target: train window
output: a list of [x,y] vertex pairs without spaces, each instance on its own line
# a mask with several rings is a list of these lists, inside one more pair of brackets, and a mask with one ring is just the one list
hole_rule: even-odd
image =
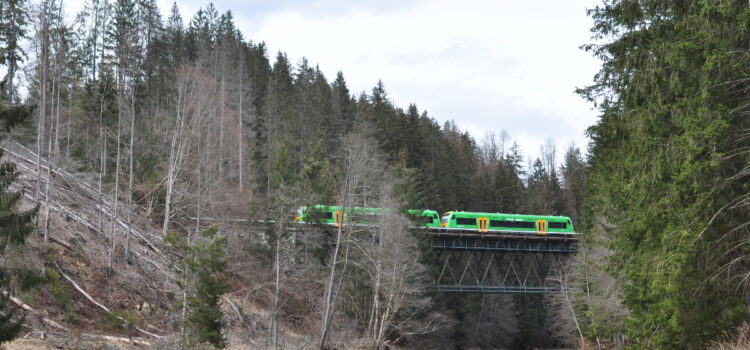
[[412,221],[417,224],[430,224],[433,222],[433,218],[428,216],[418,216]]
[[492,220],[490,221],[490,225],[491,227],[502,228],[534,228],[534,223],[532,222],[514,221],[508,221]]
[[359,214],[353,215],[354,219],[353,221],[359,223],[377,223],[379,220],[380,215],[376,214],[366,214],[362,213],[364,214]]
[[460,225],[476,225],[476,219],[474,218],[457,218],[457,224]]
[[311,222],[327,220],[332,220],[333,218],[333,212],[324,212],[313,210],[307,213],[308,217],[307,221]]
[[563,222],[549,222],[548,224],[548,228],[553,229],[566,229],[567,227],[567,223]]

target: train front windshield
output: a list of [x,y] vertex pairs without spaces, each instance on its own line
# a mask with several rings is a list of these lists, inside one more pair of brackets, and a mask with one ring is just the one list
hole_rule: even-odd
[[441,219],[441,226],[445,226],[448,225],[450,218],[452,213],[448,212],[449,213],[445,213],[443,217]]

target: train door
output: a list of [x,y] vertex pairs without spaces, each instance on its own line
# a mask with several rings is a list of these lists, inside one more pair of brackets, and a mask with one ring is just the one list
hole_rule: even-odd
[[477,219],[478,223],[478,232],[488,232],[488,222],[489,222],[488,218],[484,217],[481,217]]
[[337,227],[341,227],[343,224],[344,220],[344,216],[341,211],[335,211],[334,214],[334,226]]
[[541,235],[547,234],[546,233],[548,227],[548,224],[546,220],[537,220],[536,223],[537,233]]

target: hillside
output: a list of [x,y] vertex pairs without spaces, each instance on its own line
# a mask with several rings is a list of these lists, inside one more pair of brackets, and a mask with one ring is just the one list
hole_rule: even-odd
[[[127,207],[126,203],[119,203],[117,215],[113,213],[114,201],[109,194],[100,194],[92,183],[85,181],[96,177],[90,173],[72,173],[43,160],[41,176],[43,190],[50,178],[49,215],[42,209],[38,218],[40,225],[46,225],[49,217],[48,244],[41,233],[30,237],[22,257],[27,263],[40,269],[45,266],[48,279],[44,285],[30,293],[17,296],[16,304],[28,310],[25,337],[48,339],[44,344],[84,349],[107,344],[112,348],[128,348],[127,344],[141,346],[163,342],[165,338],[173,337],[180,315],[173,305],[181,290],[176,283],[177,278],[172,261],[174,257],[160,235],[160,228],[151,221],[145,208],[140,206]],[[253,345],[252,334],[264,327],[254,307],[238,296],[248,291],[237,285],[224,299],[223,305],[230,334],[240,331],[245,342]],[[12,189],[24,192],[24,207],[33,207],[36,182],[36,154],[16,142],[8,142],[4,146],[8,160],[15,162],[21,176]],[[124,256],[125,240],[128,230],[133,235],[129,242],[130,259],[126,261]],[[112,265],[109,269],[108,252],[113,231],[115,241]]]

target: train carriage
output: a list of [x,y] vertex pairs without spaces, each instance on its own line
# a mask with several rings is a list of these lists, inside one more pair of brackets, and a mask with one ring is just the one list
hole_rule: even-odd
[[448,230],[473,231],[481,233],[504,233],[527,234],[531,233],[542,234],[575,234],[572,222],[569,217],[561,216],[549,216],[491,213],[453,211],[445,213],[441,219],[441,228]]
[[[406,214],[410,217],[412,228],[426,228],[431,230],[453,232],[457,231],[468,232],[504,234],[569,235],[576,235],[571,219],[564,216],[550,216],[453,211],[445,213],[441,218],[435,210],[407,210]],[[388,213],[387,209],[363,207],[348,207],[344,210],[339,206],[314,205],[314,206],[299,207],[294,221],[301,223],[319,223],[336,227],[344,225],[371,226],[378,225],[380,218],[384,213]]]
[[[337,227],[344,225],[355,225],[364,226],[377,225],[379,220],[380,216],[387,212],[387,209],[363,207],[348,207],[344,210],[339,206],[316,205],[299,207],[295,218],[295,222],[302,223],[319,223]],[[431,228],[440,228],[440,219],[438,213],[433,210],[408,210],[407,213],[410,218],[412,227]]]

